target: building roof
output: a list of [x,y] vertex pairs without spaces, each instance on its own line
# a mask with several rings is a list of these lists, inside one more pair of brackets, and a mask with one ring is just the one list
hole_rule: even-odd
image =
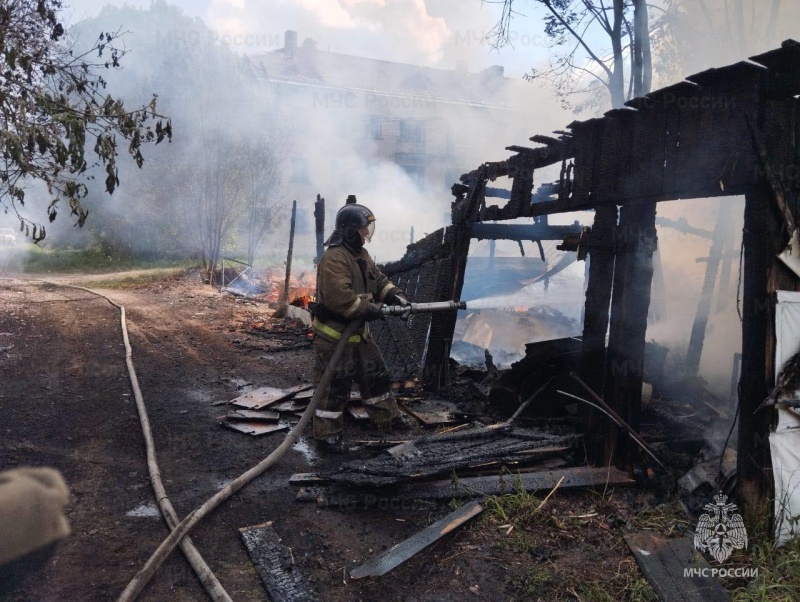
[[274,82],[388,96],[503,109],[520,108],[520,102],[511,91],[519,83],[503,76],[503,68],[499,66],[490,67],[478,73],[471,73],[459,70],[445,70],[318,50],[315,44],[307,42],[296,48],[283,48],[249,58],[256,75]]

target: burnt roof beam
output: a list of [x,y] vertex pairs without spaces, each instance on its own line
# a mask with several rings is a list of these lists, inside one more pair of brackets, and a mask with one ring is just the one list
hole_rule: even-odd
[[470,238],[477,239],[526,241],[545,240],[562,240],[571,235],[580,235],[584,228],[577,222],[571,225],[558,225],[554,226],[543,224],[500,224],[474,223],[470,225]]

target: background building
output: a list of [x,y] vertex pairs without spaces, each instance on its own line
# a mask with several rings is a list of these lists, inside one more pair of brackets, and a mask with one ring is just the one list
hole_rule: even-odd
[[500,157],[509,143],[526,143],[525,132],[532,131],[535,115],[526,99],[532,85],[504,77],[502,67],[496,66],[471,74],[464,63],[449,71],[323,51],[309,38],[299,45],[296,31],[286,31],[284,48],[248,58],[254,77],[264,85],[264,96],[274,109],[276,122],[285,134],[286,172],[284,192],[288,200],[297,199],[300,214],[298,231],[313,227],[311,208],[318,193],[327,199],[326,233],[331,231],[333,216],[348,194],[354,194],[378,214],[383,236],[372,249],[385,260],[400,257],[411,238],[412,226],[418,236],[450,223],[451,184],[493,152]]

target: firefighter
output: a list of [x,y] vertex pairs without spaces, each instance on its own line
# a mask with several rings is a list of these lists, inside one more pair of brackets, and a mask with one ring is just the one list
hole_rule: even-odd
[[313,419],[313,437],[335,451],[342,451],[343,412],[348,401],[353,380],[358,384],[363,404],[373,423],[382,430],[393,428],[410,428],[410,419],[399,410],[390,386],[390,377],[379,349],[370,334],[367,322],[380,318],[381,304],[400,305],[410,304],[402,290],[391,282],[378,268],[363,245],[372,239],[375,228],[375,217],[370,209],[354,202],[354,197],[350,197],[347,204],[338,211],[333,234],[325,243],[327,248],[320,259],[317,274],[317,302],[314,307],[313,342],[315,357],[313,372],[314,384],[318,385],[348,322],[363,319],[364,325],[347,341],[344,355],[336,368],[329,390],[323,392]]

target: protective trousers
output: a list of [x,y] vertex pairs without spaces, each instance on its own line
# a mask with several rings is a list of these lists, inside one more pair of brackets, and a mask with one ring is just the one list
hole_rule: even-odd
[[[391,381],[379,349],[372,338],[356,343],[346,343],[347,347],[335,371],[329,388],[321,392],[320,402],[313,419],[313,436],[317,439],[323,439],[342,433],[344,425],[343,413],[350,396],[350,392],[354,381],[358,384],[363,404],[372,422],[380,428],[387,428],[392,420],[399,412],[395,398],[390,387]],[[313,373],[314,386],[318,386],[337,344],[317,335],[313,343],[315,358]]]

